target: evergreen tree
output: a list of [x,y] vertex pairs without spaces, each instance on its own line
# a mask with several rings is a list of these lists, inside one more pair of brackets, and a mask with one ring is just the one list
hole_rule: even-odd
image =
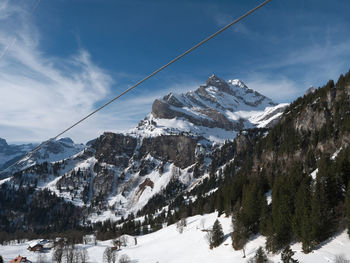
[[293,200],[292,195],[294,194],[289,191],[290,187],[290,183],[289,178],[285,178],[279,177],[275,182],[273,189],[272,209],[272,213],[273,233],[269,236],[267,241],[271,243],[266,247],[270,250],[274,252],[281,248],[289,243],[292,237],[292,232],[291,225],[293,210]]
[[309,253],[312,249],[311,243],[312,239],[310,234],[311,232],[311,220],[310,216],[311,212],[311,207],[310,184],[310,177],[305,177],[303,181],[302,181],[296,194],[295,203],[294,202],[295,209],[292,224],[294,234],[298,240],[302,242],[302,246],[304,253]]
[[214,223],[212,230],[212,236],[211,245],[214,247],[216,247],[220,245],[224,240],[224,235],[221,224],[217,219]]
[[249,236],[249,232],[242,222],[240,215],[240,202],[238,201],[235,206],[234,209],[232,217],[232,221],[233,231],[231,237],[232,241],[232,245],[235,250],[243,249],[244,259],[245,257],[245,246],[248,240]]
[[337,173],[341,175],[342,177],[343,185],[347,186],[349,184],[350,180],[350,147],[347,147],[347,148],[339,153],[337,159],[338,163],[337,168]]
[[224,200],[224,208],[225,216],[227,217],[231,214],[232,210],[231,203],[231,198],[230,193],[229,191],[225,191],[223,192]]
[[347,189],[345,202],[346,210],[346,214],[348,230],[348,234],[350,237],[350,181]]
[[167,224],[168,226],[175,223],[174,217],[171,213],[170,211],[168,214],[167,220]]
[[224,199],[223,194],[220,190],[220,192],[218,192],[216,199],[216,208],[218,212],[218,216],[219,216],[224,213]]
[[258,232],[259,224],[259,220],[263,196],[256,182],[247,185],[243,188],[242,205],[241,215],[243,223],[248,230],[252,233],[256,233]]
[[145,235],[149,233],[149,230],[148,225],[144,225],[142,229],[142,234]]
[[266,198],[262,198],[261,207],[260,221],[259,225],[259,229],[261,234],[267,236],[269,231],[269,226],[271,222],[270,219],[270,213],[268,205]]
[[281,259],[283,263],[298,263],[299,261],[292,258],[295,253],[295,252],[291,250],[290,246],[288,246],[290,245],[286,246],[284,250],[282,251],[281,255]]
[[329,207],[334,207],[338,205],[339,201],[343,201],[342,182],[342,177],[336,172],[336,168],[333,161],[331,160],[329,155],[323,154],[320,159],[318,163],[318,170],[317,177],[320,182],[324,188],[326,197]]
[[262,247],[259,247],[259,248],[256,253],[254,257],[253,256],[252,260],[249,260],[249,262],[258,263],[263,263],[268,262],[268,259],[266,254]]
[[327,197],[325,186],[325,181],[321,177],[317,176],[317,180],[312,193],[311,206],[311,236],[313,240],[317,242],[321,242],[328,238],[332,232],[333,227],[331,218],[332,220],[331,214],[332,210],[329,205],[329,201]]

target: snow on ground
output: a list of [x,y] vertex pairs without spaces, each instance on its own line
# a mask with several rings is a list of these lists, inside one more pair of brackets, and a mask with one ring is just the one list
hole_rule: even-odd
[[0,185],[4,184],[5,183],[10,180],[11,180],[11,177],[8,178],[0,180]]
[[[222,143],[226,140],[231,140],[235,138],[238,132],[226,130],[221,128],[212,128],[196,125],[182,118],[176,117],[172,119],[164,119],[154,118],[152,114],[147,117],[153,125],[148,124],[141,127],[134,128],[128,132],[132,135],[136,134],[147,137],[158,136],[168,134],[178,133],[180,131],[202,136],[213,142]],[[284,108],[288,106],[285,102],[272,107],[267,107],[264,109],[257,109],[253,110],[251,109],[234,111],[234,112],[227,110],[224,113],[229,120],[236,121],[241,119],[246,120],[245,124],[245,128],[257,127],[262,128],[266,126],[275,119],[281,116]],[[277,113],[275,112],[281,109],[281,112]]]
[[[204,229],[210,228],[213,224],[217,217],[217,213],[212,213],[201,216],[199,215],[187,218],[187,225],[181,235],[176,229],[176,224],[171,225],[156,232],[142,236],[137,237],[137,246],[132,237],[129,237],[129,245],[121,249],[118,253],[119,258],[122,254],[127,254],[133,262],[144,263],[165,262],[170,263],[202,262],[200,263],[223,262],[247,262],[247,260],[255,255],[257,249],[265,244],[265,238],[262,236],[256,236],[251,239],[246,247],[246,251],[247,259],[242,259],[243,254],[242,251],[234,251],[231,245],[231,219],[222,216],[218,219],[222,224],[225,236],[225,241],[218,247],[210,250],[205,238],[207,232],[202,231],[204,223]],[[292,250],[296,252],[294,258],[299,260],[299,262],[315,262],[319,263],[328,262],[335,262],[335,256],[339,255],[343,255],[346,259],[350,260],[350,241],[347,233],[345,231],[324,242],[318,250],[308,254],[301,253],[301,243],[296,243],[291,246]],[[0,246],[0,253],[4,258],[5,262],[9,261],[20,254],[27,257],[35,263],[38,254],[28,251],[27,248],[30,241],[22,244]],[[112,240],[100,241],[95,245],[78,245],[77,247],[87,249],[90,263],[97,262],[103,262],[103,253],[106,247],[112,246]],[[280,262],[280,254],[269,254],[268,258],[274,262]],[[49,261],[52,256],[52,252],[47,252],[46,256]]]
[[[290,104],[286,103],[282,103],[272,107],[266,107],[264,111],[262,112],[256,112],[255,114],[251,114],[251,117],[249,117],[249,121],[254,124],[259,128],[261,128],[265,127],[271,122],[275,119],[281,116],[283,113],[284,108],[285,108]],[[278,113],[274,113],[279,110],[282,111]]]
[[335,160],[337,156],[340,152],[342,149],[342,147],[340,148],[331,156],[331,160]]
[[272,202],[272,190],[269,190],[265,195],[266,197],[267,203],[269,206]]
[[160,119],[154,118],[151,113],[148,117],[150,121],[153,121],[154,125],[146,125],[141,128],[135,128],[129,131],[130,135],[139,135],[143,137],[152,137],[164,135],[177,134],[180,132],[186,132],[193,135],[199,135],[204,137],[214,142],[220,143],[220,144],[225,142],[225,140],[231,140],[236,137],[237,132],[225,130],[220,128],[212,128],[196,125],[182,118],[176,117],[172,119]]
[[311,174],[312,179],[315,180],[316,180],[317,175],[318,171],[318,168],[316,168]]
[[146,186],[144,190],[140,191],[140,188],[135,188],[133,193],[129,196],[133,197],[129,205],[128,210],[135,213],[144,207],[150,199],[152,197],[163,190],[169,183],[173,178],[179,179],[183,183],[186,185],[189,185],[192,179],[192,175],[189,171],[190,167],[183,169],[181,169],[172,164],[167,163],[164,168],[164,172],[160,174],[159,171],[153,171],[145,176],[144,175],[144,180],[149,179],[153,182],[153,187]]

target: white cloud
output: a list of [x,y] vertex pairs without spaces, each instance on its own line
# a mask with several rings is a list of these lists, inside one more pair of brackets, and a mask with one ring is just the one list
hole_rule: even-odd
[[273,67],[278,68],[287,66],[304,65],[308,65],[312,64],[315,66],[323,66],[330,62],[335,63],[339,63],[338,59],[344,62],[344,56],[350,55],[350,39],[346,39],[340,42],[334,42],[330,40],[323,42],[307,44],[302,48],[289,52],[287,56],[276,63],[267,65],[267,67]]
[[[261,37],[261,36],[258,32],[251,29],[247,26],[245,22],[241,21],[233,26],[227,31],[230,32],[236,35],[242,35],[246,37],[255,39]],[[210,14],[210,16],[211,16],[218,27],[223,27],[234,21],[237,17],[231,16],[233,15],[226,14],[220,11],[217,11]]]
[[[41,52],[39,43],[40,35],[36,28],[29,19],[29,14],[22,9],[5,2],[0,7],[0,51],[5,51],[0,60],[0,88],[1,92],[0,101],[0,125],[1,129],[0,136],[12,141],[39,141],[51,137],[94,109],[96,103],[105,99],[109,92],[112,78],[100,68],[94,64],[88,52],[84,50],[80,50],[75,54],[65,59],[47,56]],[[86,139],[78,133],[73,138],[79,140]],[[22,138],[19,138],[18,130],[21,130]],[[96,133],[91,130],[90,137]]]
[[265,63],[257,68],[257,70],[264,71],[276,71],[275,76],[286,74],[290,76],[295,75],[295,72],[299,70],[297,78],[292,81],[290,79],[289,83],[298,83],[300,91],[298,95],[303,95],[303,93],[310,85],[317,87],[326,84],[329,79],[337,80],[341,73],[345,73],[349,70],[350,48],[350,38],[340,39],[334,39],[326,38],[326,40],[315,43],[305,43],[304,48],[293,49],[289,51],[284,55],[280,55],[278,61]]
[[234,20],[234,18],[230,15],[219,12],[218,12],[211,13],[211,14],[216,24],[220,27],[226,26],[228,24]]
[[246,85],[250,88],[255,90],[277,102],[290,102],[290,98],[297,97],[300,93],[300,88],[296,82],[286,77],[280,76],[275,76],[260,74],[252,74],[244,81]]

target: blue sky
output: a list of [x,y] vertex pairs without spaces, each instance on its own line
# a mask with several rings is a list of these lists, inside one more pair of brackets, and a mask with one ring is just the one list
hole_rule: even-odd
[[[41,141],[51,137],[120,92],[193,45],[250,9],[262,2],[255,0],[215,1],[203,0],[175,1],[145,0],[141,1],[73,0],[41,0],[33,16],[31,12],[38,0],[10,0],[0,2],[0,113],[0,136],[11,142]],[[279,102],[289,102],[301,95],[312,85],[316,87],[350,69],[350,37],[348,29],[350,25],[350,1],[290,0],[273,0],[268,5],[164,71],[94,117],[67,134],[76,141],[83,142],[96,137],[104,131],[123,131],[133,127],[150,112],[153,100],[172,91],[181,92],[194,89],[201,84],[213,73],[225,79],[240,78],[250,87]]]

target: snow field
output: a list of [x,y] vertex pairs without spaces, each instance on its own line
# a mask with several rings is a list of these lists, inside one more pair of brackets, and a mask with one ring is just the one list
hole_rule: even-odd
[[[217,213],[212,213],[201,216],[199,215],[187,218],[187,225],[181,235],[177,230],[175,224],[171,225],[153,233],[137,237],[137,245],[135,245],[132,237],[129,237],[129,245],[118,251],[118,258],[123,254],[127,254],[131,258],[132,262],[145,263],[165,262],[170,263],[180,262],[185,263],[199,262],[203,263],[220,262],[227,263],[238,262],[247,262],[248,259],[254,256],[258,248],[265,245],[265,237],[261,236],[256,236],[251,239],[246,246],[246,252],[247,258],[244,259],[242,251],[236,251],[232,249],[230,235],[232,230],[231,223],[231,219],[222,216],[218,219],[222,225],[225,236],[225,241],[218,247],[211,250],[205,238],[207,232],[203,231],[202,225],[204,221],[204,229],[210,229],[217,217]],[[345,231],[321,244],[320,248],[308,254],[301,253],[301,243],[296,243],[291,246],[292,250],[296,252],[294,258],[299,260],[299,262],[314,262],[318,263],[331,262],[335,262],[335,256],[339,255],[343,255],[346,259],[350,260],[350,241],[347,233]],[[20,254],[27,257],[35,263],[38,255],[27,250],[29,242],[17,245],[0,246],[0,253],[4,258],[5,262],[9,261]],[[97,245],[77,245],[77,247],[86,248],[89,255],[89,262],[103,262],[103,253],[106,247],[112,246],[112,240],[99,241]],[[269,259],[275,262],[281,262],[280,257],[280,253],[276,254],[268,254]],[[49,261],[51,260],[52,252],[45,254]]]

